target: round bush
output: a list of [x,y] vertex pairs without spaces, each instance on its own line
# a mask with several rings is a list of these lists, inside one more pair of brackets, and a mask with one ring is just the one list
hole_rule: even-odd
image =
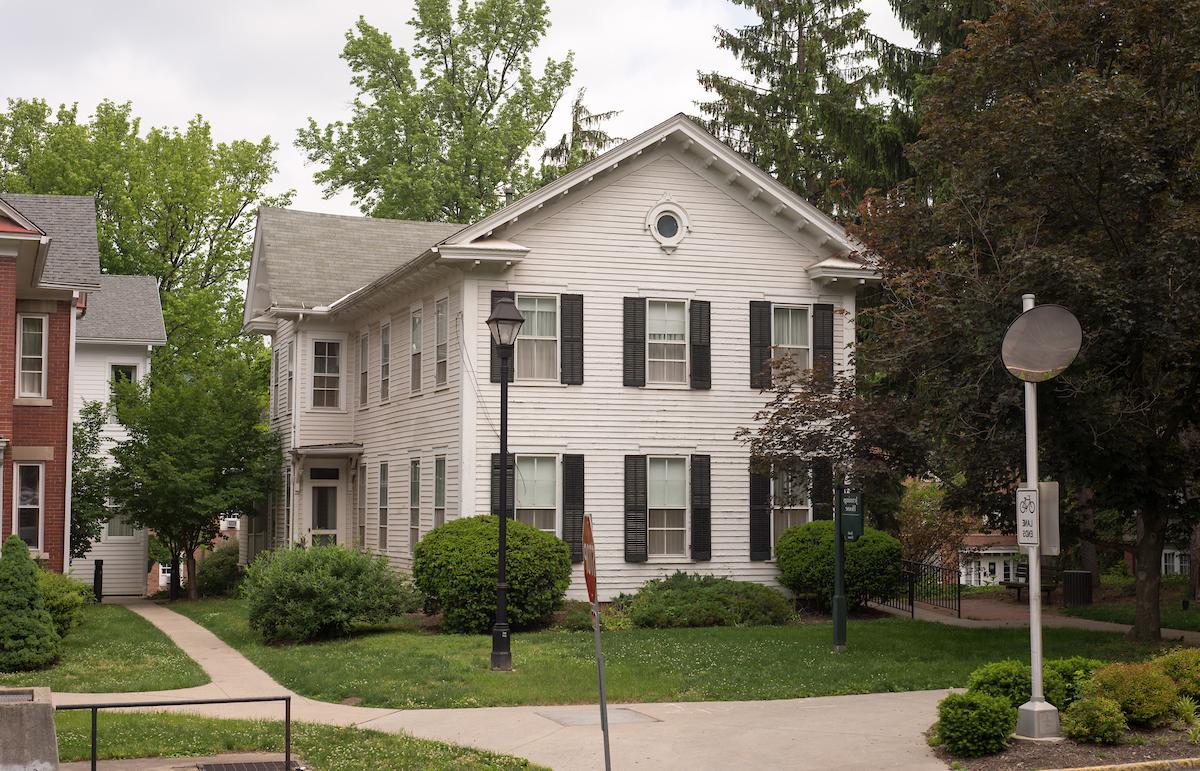
[[28,546],[15,533],[6,540],[0,553],[0,673],[37,669],[49,666],[59,657],[60,638],[51,616],[45,608],[38,576],[39,569],[30,557]]
[[[797,594],[812,597],[825,609],[830,606],[834,583],[834,534],[832,521],[823,519],[788,529],[780,539],[777,550],[777,566],[780,571],[780,582]],[[850,605],[859,605],[869,596],[892,597],[901,587],[900,569],[902,553],[900,541],[881,531],[866,527],[862,537],[855,541],[845,543],[845,578],[847,597]]]
[[[493,516],[470,516],[451,521],[433,530],[418,542],[414,553],[413,576],[417,587],[423,595],[426,613],[442,612],[442,628],[452,632],[487,633],[495,619],[498,560],[498,518]],[[517,630],[544,622],[563,598],[570,581],[571,565],[568,546],[555,536],[514,520],[507,520],[507,608],[510,625]]]
[[1065,735],[1075,741],[1102,744],[1120,744],[1128,726],[1120,705],[1116,701],[1104,697],[1094,696],[1077,700],[1062,715],[1062,728]]
[[1016,727],[1017,711],[1006,698],[971,692],[959,694],[950,694],[938,704],[937,738],[952,755],[963,757],[976,757],[999,752],[1006,747],[1008,737]]
[[[1005,660],[986,664],[974,670],[968,678],[968,691],[1005,698],[1015,709],[1030,700],[1032,689],[1030,664],[1015,660]],[[1043,667],[1043,692],[1046,700],[1060,709],[1065,709],[1073,698],[1069,697],[1070,689],[1060,670],[1049,660]]]
[[668,578],[652,580],[643,585],[625,606],[634,626],[652,628],[776,625],[787,623],[793,615],[791,603],[781,592],[761,584],[737,581],[722,577],[706,576],[677,572]]
[[1155,657],[1152,661],[1175,683],[1181,694],[1194,699],[1200,699],[1200,648],[1177,648]]
[[230,596],[234,593],[242,577],[242,573],[239,563],[239,546],[237,541],[231,541],[224,544],[210,554],[200,563],[197,573],[197,587],[202,597]]
[[[1101,661],[1080,656],[1047,660],[1044,664],[1045,691],[1048,700],[1062,711],[1067,710],[1077,700],[1082,698],[1095,670],[1105,665]],[[1052,686],[1052,673],[1057,676]]]
[[355,623],[382,623],[401,613],[416,610],[404,607],[401,579],[389,566],[386,558],[335,545],[304,546],[263,552],[247,569],[241,592],[248,604],[249,624],[268,642],[292,641],[299,642],[348,634]]
[[1087,690],[1087,696],[1097,696],[1109,698],[1118,703],[1130,724],[1145,726],[1157,726],[1169,720],[1179,691],[1173,682],[1154,662],[1132,664],[1120,663],[1107,665],[1095,672]]
[[84,605],[95,599],[92,588],[67,576],[47,570],[39,570],[38,578],[44,606],[51,617],[59,637],[63,637],[82,622]]

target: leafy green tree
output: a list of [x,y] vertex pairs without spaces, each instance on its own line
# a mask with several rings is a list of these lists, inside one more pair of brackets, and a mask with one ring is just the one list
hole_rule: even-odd
[[363,212],[373,216],[467,223],[498,208],[503,188],[510,186],[519,194],[536,187],[538,178],[527,157],[530,150],[544,140],[544,128],[574,73],[571,54],[561,61],[547,60],[539,77],[534,73],[532,55],[550,28],[545,0],[465,0],[452,8],[451,0],[417,0],[415,17],[409,22],[416,34],[411,51],[395,46],[390,36],[360,18],[347,34],[342,59],[350,66],[358,93],[349,120],[320,126],[312,117],[295,142],[320,169],[314,176],[328,196],[348,189]]
[[612,136],[601,127],[623,111],[617,110],[594,113],[583,104],[587,89],[580,88],[571,106],[569,130],[563,134],[558,143],[544,151],[542,156],[543,164],[542,172],[543,182],[548,182],[581,166],[621,140]]
[[101,455],[102,445],[101,431],[107,419],[107,412],[104,405],[97,401],[86,401],[81,409],[79,420],[73,424],[70,549],[72,559],[82,558],[89,552],[94,541],[100,537],[104,526],[110,518],[110,512],[107,507],[109,472]]
[[154,369],[144,383],[120,383],[116,390],[116,416],[129,432],[129,438],[114,448],[113,497],[118,508],[135,526],[152,528],[169,553],[185,554],[189,598],[197,598],[195,549],[210,543],[217,534],[221,516],[250,513],[275,481],[282,462],[278,440],[263,424],[264,379],[269,377],[268,362],[262,355],[252,358],[232,356],[221,367],[198,367],[191,371]]
[[39,569],[30,556],[29,547],[14,533],[4,542],[0,556],[0,673],[43,668],[53,663],[59,656],[60,638],[51,616],[45,607],[38,576]]

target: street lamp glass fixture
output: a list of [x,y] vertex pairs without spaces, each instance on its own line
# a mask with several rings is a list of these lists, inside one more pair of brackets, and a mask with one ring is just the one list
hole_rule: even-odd
[[499,346],[509,348],[513,346],[525,319],[511,298],[504,297],[497,300],[493,307],[491,315],[486,322],[494,342]]

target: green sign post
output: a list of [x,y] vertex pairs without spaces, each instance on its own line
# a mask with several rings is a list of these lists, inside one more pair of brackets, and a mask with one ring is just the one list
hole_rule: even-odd
[[846,541],[854,542],[863,536],[864,529],[864,515],[861,492],[850,488],[843,488],[841,498],[842,505],[841,516],[842,534]]
[[834,638],[834,652],[842,651],[847,649],[847,602],[844,578],[844,541],[855,541],[863,535],[864,515],[861,492],[838,484],[836,491],[834,514],[835,554],[835,583],[832,603]]

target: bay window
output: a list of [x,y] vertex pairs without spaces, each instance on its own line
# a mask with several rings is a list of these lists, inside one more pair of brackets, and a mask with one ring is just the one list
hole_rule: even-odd
[[340,404],[341,373],[340,368],[340,341],[314,341],[312,393],[312,406],[318,408],[338,408]]

